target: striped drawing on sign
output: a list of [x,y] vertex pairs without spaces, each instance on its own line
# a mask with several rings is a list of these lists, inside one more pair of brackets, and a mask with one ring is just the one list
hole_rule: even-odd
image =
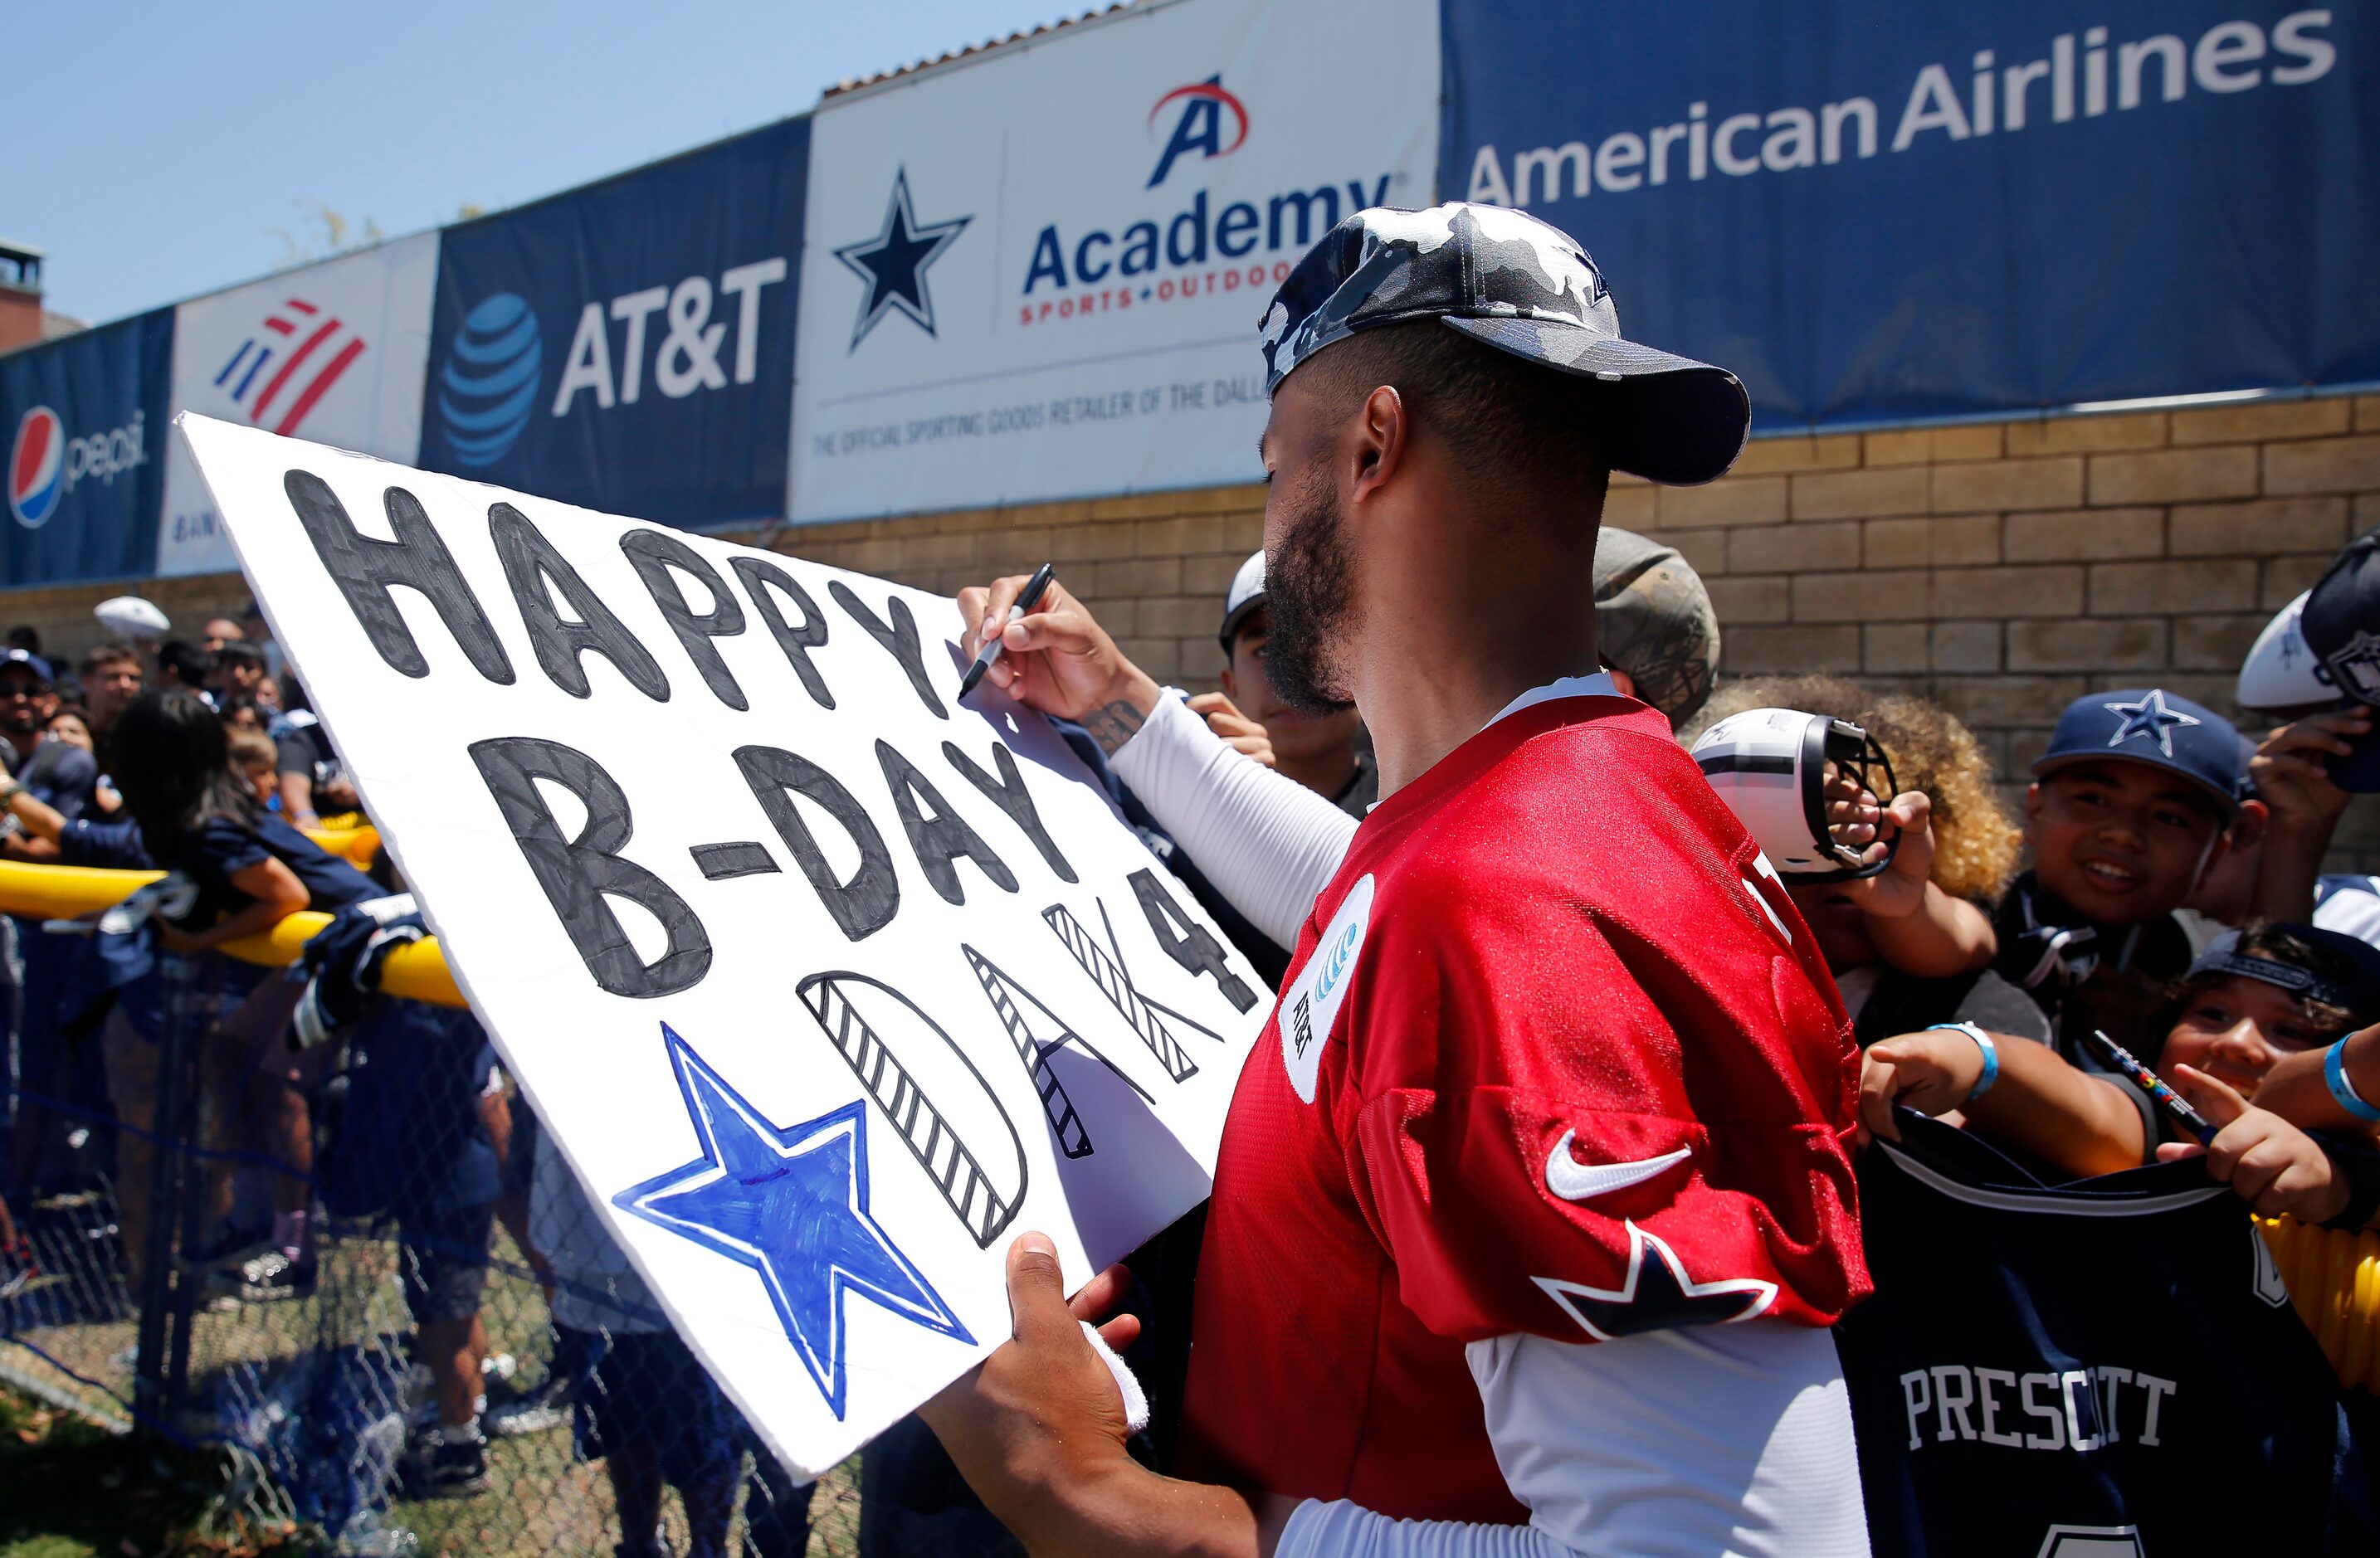
[[[1088,1156],[1094,1150],[1087,1130],[1050,1060],[1053,1054],[1072,1042],[1106,1068],[1153,1106],[1155,1100],[1014,979],[972,948],[963,945],[961,948],[1033,1080],[1051,1127],[1067,1158]],[[1057,1035],[1052,1038],[1042,1038],[1022,1008],[1028,1005]]]
[[1044,910],[1042,918],[1177,1083],[1196,1073],[1198,1069],[1164,1019],[1169,1017],[1222,1043],[1220,1034],[1141,995],[1126,970],[1102,900],[1099,907],[1112,953],[1099,945],[1063,904],[1054,904]]
[[[877,980],[853,972],[814,973],[798,984],[796,993],[979,1247],[988,1248],[1022,1208],[1028,1175],[1022,1141],[995,1093],[974,1064],[940,1026],[905,996]],[[1007,1134],[1014,1165],[1014,1186],[1003,1194],[974,1151],[892,1047],[892,1039],[907,1039],[920,1028],[963,1066]],[[854,1001],[864,998],[882,1021],[912,1031],[908,1033],[880,1032]],[[934,1064],[931,1050],[910,1057],[917,1064]]]

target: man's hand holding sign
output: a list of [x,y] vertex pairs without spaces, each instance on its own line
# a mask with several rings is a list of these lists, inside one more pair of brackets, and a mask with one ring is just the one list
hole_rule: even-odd
[[184,428],[264,607],[505,1059],[681,1331],[792,1468],[821,1472],[976,1362],[1012,1329],[1003,1262],[1015,1235],[1035,1228],[1071,1288],[1205,1197],[1224,1106],[1261,1012],[1251,973],[1120,820],[1048,724],[991,685],[956,701],[965,653],[938,634],[948,603],[876,580],[190,417]]

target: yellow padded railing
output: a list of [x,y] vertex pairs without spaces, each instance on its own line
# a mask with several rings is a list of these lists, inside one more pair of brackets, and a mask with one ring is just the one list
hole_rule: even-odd
[[2304,1323],[2315,1335],[2343,1383],[2380,1395],[2380,1234],[2369,1229],[2354,1232],[2313,1227],[2285,1217],[2255,1220]]
[[[162,872],[98,869],[0,860],[0,912],[42,919],[75,919],[110,908],[139,888],[160,878]],[[382,991],[401,997],[456,1008],[466,1005],[434,936],[392,950],[382,968]],[[221,950],[244,961],[267,966],[286,966],[298,962],[304,942],[329,923],[329,914],[302,911],[279,922],[270,932],[225,944]],[[368,827],[343,833],[318,833],[313,836],[325,849],[359,864],[370,860],[378,844],[378,835]]]

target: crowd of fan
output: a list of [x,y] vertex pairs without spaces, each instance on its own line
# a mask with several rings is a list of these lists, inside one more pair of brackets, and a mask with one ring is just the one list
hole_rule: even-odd
[[[53,669],[31,629],[16,629],[0,661],[0,852],[12,861],[171,872],[128,915],[80,935],[30,919],[4,920],[11,1039],[6,1198],[0,1201],[0,1285],[41,1275],[14,1218],[48,1192],[103,1174],[115,1190],[117,1260],[137,1293],[148,1250],[150,1172],[166,996],[158,955],[208,954],[304,910],[330,914],[294,981],[233,958],[209,958],[197,1067],[204,1159],[199,1260],[212,1265],[206,1301],[219,1309],[304,1299],[317,1289],[325,1226],[389,1230],[410,1320],[414,1393],[399,1492],[415,1498],[469,1498],[489,1491],[489,1439],[572,1427],[578,1454],[605,1464],[628,1554],[664,1552],[662,1486],[680,1491],[692,1553],[723,1552],[747,1447],[767,1496],[746,1500],[746,1548],[767,1558],[807,1551],[809,1488],[786,1479],[672,1329],[592,1211],[469,1013],[373,994],[386,952],[421,934],[421,920],[383,851],[353,861],[345,847],[365,822],[356,790],[257,610],[208,622],[199,641],[105,642],[67,671]],[[511,1391],[480,1312],[500,1222],[546,1298],[552,1352],[543,1381]]]
[[[76,1167],[67,1128],[92,1116],[122,1121],[111,1164],[128,1274],[137,1281],[148,1217],[145,1131],[154,1121],[161,998],[155,955],[207,953],[307,908],[335,916],[308,949],[306,985],[228,960],[198,1068],[214,1148],[205,1200],[220,1297],[272,1303],[310,1291],[323,1217],[393,1226],[426,1393],[408,1466],[416,1493],[466,1496],[487,1489],[486,1437],[574,1424],[579,1453],[606,1462],[628,1553],[659,1552],[662,1485],[680,1491],[693,1553],[722,1551],[746,1450],[772,1495],[747,1539],[758,1552],[802,1552],[808,1490],[789,1485],[652,1302],[468,1014],[374,996],[372,969],[421,925],[383,856],[354,864],[333,836],[364,822],[360,799],[257,612],[156,646],[109,642],[59,671],[23,628],[0,660],[0,743],[8,859],[176,872],[143,936],[59,936],[14,921],[16,1094],[6,1186],[17,1207]],[[2380,878],[2319,875],[2349,794],[2334,774],[2372,735],[2371,710],[2325,689],[2269,707],[2270,732],[2249,740],[2212,709],[2160,688],[2091,694],[2065,710],[2014,815],[1978,739],[1938,704],[1823,675],[1718,680],[1720,626],[1694,571],[1670,548],[1607,529],[1596,555],[1602,654],[1619,689],[1658,707],[1698,755],[1732,750],[1750,723],[1812,718],[1872,740],[1880,763],[1831,769],[1823,831],[1774,839],[1745,815],[1825,954],[1862,1047],[1861,1117],[1867,1132],[1896,1138],[1902,1107],[1947,1117],[2053,1175],[2087,1177],[2196,1153],[2258,1213],[2361,1227],[2380,1204],[2369,1119],[2342,1105],[2323,1065],[2380,1094]],[[1362,817],[1378,780],[1357,717],[1301,715],[1273,694],[1261,657],[1269,624],[1261,553],[1235,577],[1220,614],[1221,690],[1188,701],[1226,744]],[[913,1419],[878,1442],[864,1471],[863,1552],[1009,1551],[1009,1543]],[[499,1223],[537,1277],[550,1307],[553,1362],[543,1383],[488,1407],[481,1295]],[[1157,825],[1085,738],[1075,742],[1135,826],[1273,984],[1289,960]],[[2208,1145],[2183,1136],[2088,1038],[2098,1032],[2160,1071],[2219,1128]],[[1193,1264],[1177,1234],[1136,1262],[1153,1297]],[[2287,641],[2301,601],[2266,635]]]

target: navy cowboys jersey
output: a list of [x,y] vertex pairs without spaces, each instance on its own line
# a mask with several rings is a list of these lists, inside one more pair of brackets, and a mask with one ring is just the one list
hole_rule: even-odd
[[1876,1295],[1836,1329],[1853,1412],[1875,1552],[2074,1558],[2178,1553],[2369,1553],[2380,1550],[2370,1488],[2330,1366],[2291,1308],[2287,1289],[2240,1201],[2193,1164],[2160,1165],[2050,1188],[1969,1133],[1902,1112],[1903,1144],[1876,1141],[1860,1167],[1862,1221]]

